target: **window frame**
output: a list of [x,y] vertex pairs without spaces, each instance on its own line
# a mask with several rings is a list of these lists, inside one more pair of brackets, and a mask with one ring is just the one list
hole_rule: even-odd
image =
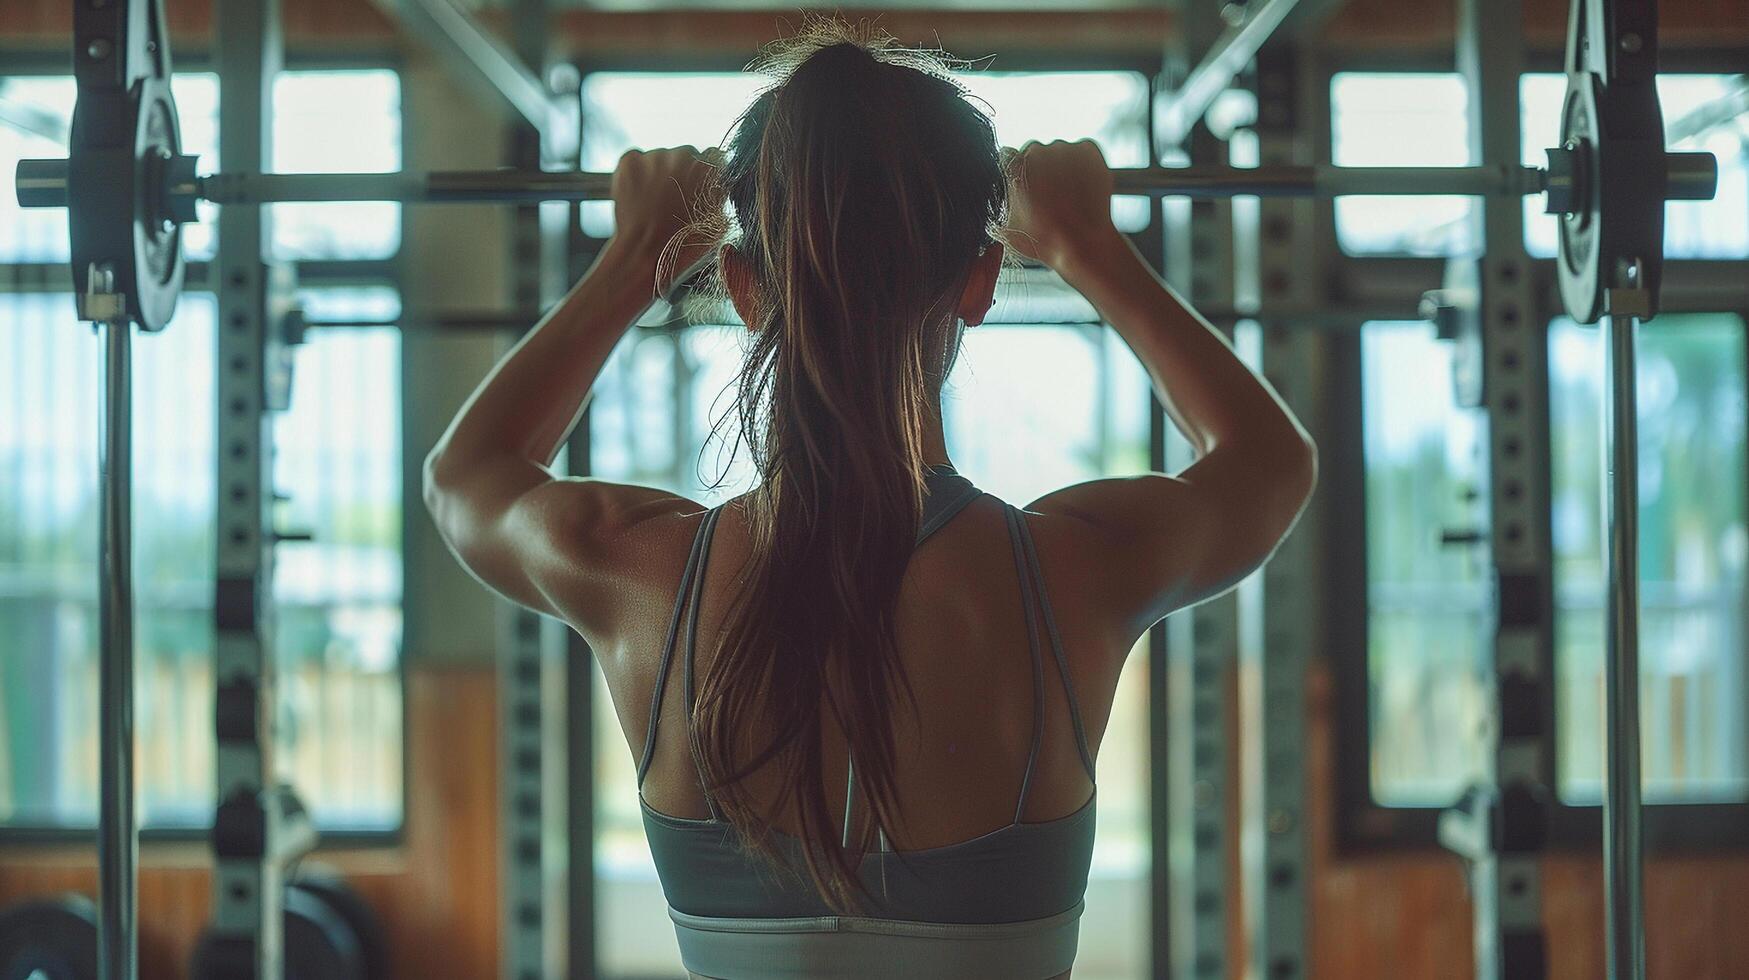
[[[392,827],[316,826],[322,850],[361,850],[398,846],[406,840],[412,801],[409,690],[411,652],[403,638],[395,670],[399,686],[401,736],[399,818]],[[294,270],[297,288],[387,287],[405,297],[406,206],[400,210],[401,243],[390,256],[365,259],[292,259],[284,262]],[[405,57],[393,48],[373,46],[350,49],[287,51],[280,72],[370,70],[391,71],[405,84]],[[97,824],[49,824],[0,821],[0,849],[23,848],[42,851],[90,841]],[[0,262],[0,293],[72,293],[65,262]],[[69,76],[71,71],[66,52],[38,47],[0,47],[8,77]],[[141,846],[175,846],[208,841],[211,823],[179,826],[139,826]],[[187,261],[183,294],[214,294],[216,285],[213,260]],[[215,58],[209,50],[202,48],[177,51],[175,69],[188,72],[216,72]],[[418,488],[401,487],[401,576],[406,583],[408,502],[417,503]],[[400,470],[406,472],[407,428],[403,417],[401,431]],[[418,601],[403,590],[403,616]],[[409,145],[405,124],[400,135],[403,161]]]
[[[1329,535],[1321,562],[1331,601],[1324,636],[1333,681],[1334,797],[1337,851],[1344,855],[1439,851],[1438,820],[1445,807],[1384,805],[1375,798],[1371,778],[1372,735],[1368,633],[1365,470],[1360,350],[1361,320],[1416,320],[1420,294],[1441,287],[1448,259],[1401,255],[1347,255],[1337,245],[1330,222],[1331,294],[1346,297],[1356,317],[1331,334],[1324,393],[1332,437],[1321,449],[1321,479],[1328,502]],[[1733,803],[1645,803],[1645,837],[1650,850],[1685,854],[1727,852],[1749,847],[1749,800]],[[1749,299],[1741,285],[1749,280],[1749,259],[1666,259],[1661,312],[1735,314],[1749,331]],[[1324,59],[1317,81],[1326,100],[1335,74],[1351,71],[1454,72],[1452,53],[1444,51],[1342,51]],[[1595,850],[1602,842],[1602,807],[1568,805],[1557,794],[1551,806],[1547,850],[1557,853]],[[1661,73],[1742,73],[1749,49],[1665,49]],[[1562,311],[1555,258],[1527,257],[1539,304],[1532,317],[1546,327]],[[1562,52],[1541,47],[1527,52],[1523,69],[1526,74],[1561,70]],[[1551,729],[1544,736],[1551,782],[1558,770],[1558,709],[1550,705]],[[1558,685],[1554,643],[1542,654],[1545,672]],[[1543,458],[1543,508],[1548,511],[1549,459]],[[1550,423],[1546,389],[1539,411],[1544,428]],[[1553,609],[1548,610],[1549,630],[1555,629]]]

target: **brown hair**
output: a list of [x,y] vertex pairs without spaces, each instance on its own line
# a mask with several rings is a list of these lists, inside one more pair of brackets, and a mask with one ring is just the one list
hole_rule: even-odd
[[[727,144],[722,176],[755,300],[748,349],[738,382],[739,435],[750,450],[760,483],[742,499],[752,548],[695,707],[695,758],[719,808],[751,851],[778,861],[765,817],[742,782],[765,766],[776,765],[782,790],[774,812],[793,816],[810,879],[833,909],[854,909],[862,886],[856,870],[868,838],[843,848],[823,783],[822,702],[847,736],[860,792],[881,827],[898,826],[893,705],[899,689],[917,706],[898,658],[894,626],[900,589],[920,523],[926,467],[922,443],[961,340],[955,308],[972,262],[994,241],[1006,208],[1006,179],[992,123],[949,75],[950,64],[935,53],[906,49],[835,20],[813,19],[756,63],[776,78],[740,119]],[[767,719],[773,734],[756,745],[747,721]]]

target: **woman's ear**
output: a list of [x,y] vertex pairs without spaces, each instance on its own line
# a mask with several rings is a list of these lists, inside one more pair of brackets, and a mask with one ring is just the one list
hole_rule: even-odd
[[956,315],[969,326],[979,326],[994,303],[994,293],[1004,257],[1004,247],[999,241],[987,247],[984,252],[972,261]]
[[758,324],[755,280],[751,264],[734,245],[723,245],[720,261],[723,280],[733,306],[749,330],[755,330]]

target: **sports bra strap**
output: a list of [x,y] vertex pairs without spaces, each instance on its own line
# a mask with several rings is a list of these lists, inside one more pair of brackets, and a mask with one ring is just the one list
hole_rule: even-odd
[[1036,585],[1039,606],[1042,610],[1048,636],[1064,690],[1079,755],[1090,779],[1095,779],[1095,764],[1087,743],[1086,734],[1068,665],[1067,658],[1032,537],[1022,514],[1016,510],[1016,518],[1028,565]]
[[947,465],[932,467],[927,476],[929,489],[915,542],[919,545],[954,518],[967,506],[984,494],[974,485]]
[[654,687],[646,737],[636,775],[636,784],[640,790],[652,761],[663,699],[679,634],[679,627],[690,596],[695,590],[695,580],[702,580],[701,571],[709,537],[719,510],[714,508],[707,512],[696,533],[676,593],[676,600],[668,627]]
[[692,721],[695,699],[694,663],[705,576],[703,572],[707,565],[716,523],[721,513],[721,507],[710,510],[702,522],[699,533],[704,542],[698,553],[697,572],[693,577],[691,597],[685,636],[683,661],[684,707],[689,747],[702,792],[712,820],[722,819],[713,798],[703,781],[702,748]]
[[1024,521],[1018,509],[1010,505],[1005,505],[1005,515],[1019,579],[1028,646],[1033,668],[1034,716],[1033,736],[1015,810],[1014,823],[1020,823],[1042,741],[1044,724],[1043,663],[1034,608],[1034,598],[1022,538],[1024,534]]

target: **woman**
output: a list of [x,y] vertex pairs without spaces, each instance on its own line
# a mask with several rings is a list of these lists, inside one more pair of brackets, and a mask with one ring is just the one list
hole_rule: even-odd
[[[1068,977],[1093,841],[1094,763],[1124,659],[1142,633],[1172,610],[1225,590],[1263,562],[1294,523],[1314,485],[1315,451],[1294,418],[1206,324],[1163,286],[1110,221],[1111,174],[1091,142],[999,150],[989,121],[929,57],[818,25],[769,58],[777,79],[741,119],[723,155],[682,149],[626,154],[612,178],[617,230],[588,274],[475,392],[426,462],[426,500],[451,549],[480,580],[517,602],[571,623],[598,656],[637,767],[645,824],[687,967],[694,977]],[[1052,267],[1093,302],[1151,372],[1157,393],[1199,456],[1184,472],[1094,481],[1053,492],[1019,510],[975,489],[949,465],[939,397],[963,335],[989,310],[1005,247]],[[740,385],[741,431],[758,469],[758,487],[714,510],[662,490],[553,476],[549,469],[613,346],[673,275],[711,255],[750,334]],[[720,214],[725,193],[736,229],[727,245],[688,216]]]

